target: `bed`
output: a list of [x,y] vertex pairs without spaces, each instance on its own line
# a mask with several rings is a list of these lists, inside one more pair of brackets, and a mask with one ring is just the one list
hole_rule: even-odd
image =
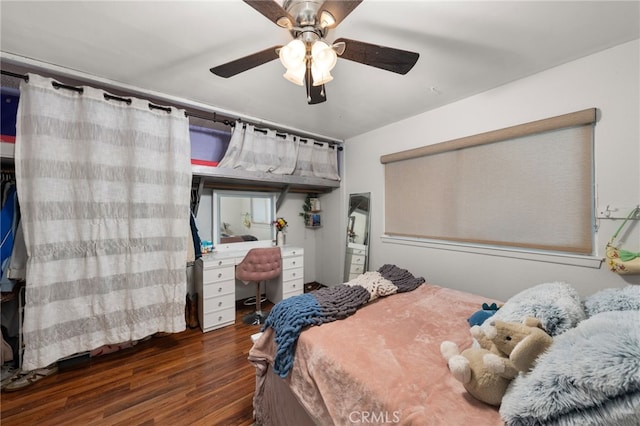
[[461,383],[453,379],[439,350],[440,341],[451,340],[462,346],[470,346],[471,338],[466,318],[485,302],[494,302],[482,297],[428,284],[422,284],[414,290],[376,299],[362,307],[346,319],[308,328],[299,336],[292,369],[284,380],[272,371],[276,349],[274,328],[266,328],[262,336],[251,349],[249,359],[256,367],[256,389],[254,404],[257,424],[266,425],[319,425],[373,423],[425,424],[424,419],[431,419],[430,424],[460,424],[466,419],[475,419],[475,424],[492,425],[502,424],[497,409],[476,401],[467,395]]
[[[559,340],[560,351],[542,356],[553,373],[553,378],[532,374],[514,379],[500,408],[479,402],[467,393],[462,384],[452,377],[438,347],[443,340],[453,341],[463,348],[472,344],[467,318],[485,303],[498,302],[481,296],[424,283],[412,290],[371,300],[340,320],[304,328],[298,337],[290,369],[277,371],[279,345],[275,339],[277,327],[266,327],[250,351],[249,360],[256,368],[255,417],[257,425],[340,425],[361,424],[446,425],[480,424],[484,425],[551,424],[583,425],[588,424],[640,424],[640,339],[636,329],[640,319],[640,287],[631,289],[637,302],[629,304],[628,294],[615,296],[630,306],[603,309],[607,311],[626,311],[592,316],[606,325],[594,325],[601,335],[614,322],[627,340],[621,351],[608,354],[619,363],[621,356],[626,357],[619,379],[603,391],[601,384],[597,384],[592,400],[584,402],[584,393],[573,399],[573,388],[558,391],[557,383],[544,383],[575,372],[558,367],[558,357],[570,358],[567,352],[590,328],[580,327],[592,320],[585,311],[585,304],[565,283],[551,283],[509,300],[498,312],[505,321],[527,314],[539,317],[554,335],[554,347]],[[587,359],[586,364],[603,365],[607,363],[601,352],[598,359]],[[582,377],[567,377],[566,382],[579,387]],[[594,377],[587,377],[582,387],[589,387]],[[611,369],[601,368],[611,376]]]

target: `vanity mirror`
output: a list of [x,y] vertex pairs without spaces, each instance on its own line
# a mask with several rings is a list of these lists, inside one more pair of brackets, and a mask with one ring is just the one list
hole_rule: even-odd
[[232,191],[214,190],[213,195],[213,237],[214,245],[218,246],[222,244],[251,241],[272,241],[275,237],[273,223],[275,216],[276,193],[268,193],[241,191]]
[[370,210],[370,193],[357,193],[349,195],[349,201],[347,219],[347,242],[344,276],[345,282],[367,271],[369,255]]

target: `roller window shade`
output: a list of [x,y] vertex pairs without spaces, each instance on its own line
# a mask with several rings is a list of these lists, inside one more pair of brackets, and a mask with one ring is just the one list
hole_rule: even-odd
[[395,236],[404,236],[588,254],[593,251],[593,124],[595,120],[595,108],[562,116],[403,152],[381,157],[381,161],[385,164],[385,234]]

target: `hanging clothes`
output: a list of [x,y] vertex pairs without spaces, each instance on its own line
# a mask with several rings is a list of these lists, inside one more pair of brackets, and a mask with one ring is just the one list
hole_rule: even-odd
[[8,279],[8,272],[12,253],[14,246],[14,238],[17,228],[19,214],[17,197],[15,183],[6,184],[6,197],[4,200],[0,214],[0,234],[1,238],[0,245],[0,262],[1,266],[0,281],[1,292],[10,292],[13,288],[14,282]]
[[201,242],[195,220],[195,217],[191,211],[190,216],[190,223],[191,233],[194,250],[194,257],[196,260],[202,257]]

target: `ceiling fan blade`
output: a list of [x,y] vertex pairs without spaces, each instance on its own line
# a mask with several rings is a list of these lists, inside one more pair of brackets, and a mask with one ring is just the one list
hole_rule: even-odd
[[211,68],[210,71],[216,75],[226,78],[230,77],[253,68],[271,61],[279,57],[275,50],[283,46],[274,46],[269,48],[224,64]]
[[278,22],[282,18],[287,18],[289,21],[289,26],[293,26],[295,24],[295,20],[281,5],[274,1],[270,0],[242,0],[256,10],[268,19],[273,22],[282,27],[288,28],[288,26]]
[[345,50],[340,57],[346,59],[403,75],[410,71],[417,61],[419,57],[418,53],[392,48],[376,45],[354,40],[340,38],[333,43],[344,42],[346,45]]
[[326,92],[325,85],[317,86],[312,86],[312,80],[311,73],[308,67],[305,76],[305,84],[307,96],[307,101],[309,105],[321,103],[326,101]]
[[318,17],[321,13],[324,9],[325,10],[330,13],[335,18],[335,23],[327,28],[332,28],[336,26],[345,19],[347,15],[351,13],[357,6],[359,6],[362,0],[326,0],[322,5],[319,10]]

